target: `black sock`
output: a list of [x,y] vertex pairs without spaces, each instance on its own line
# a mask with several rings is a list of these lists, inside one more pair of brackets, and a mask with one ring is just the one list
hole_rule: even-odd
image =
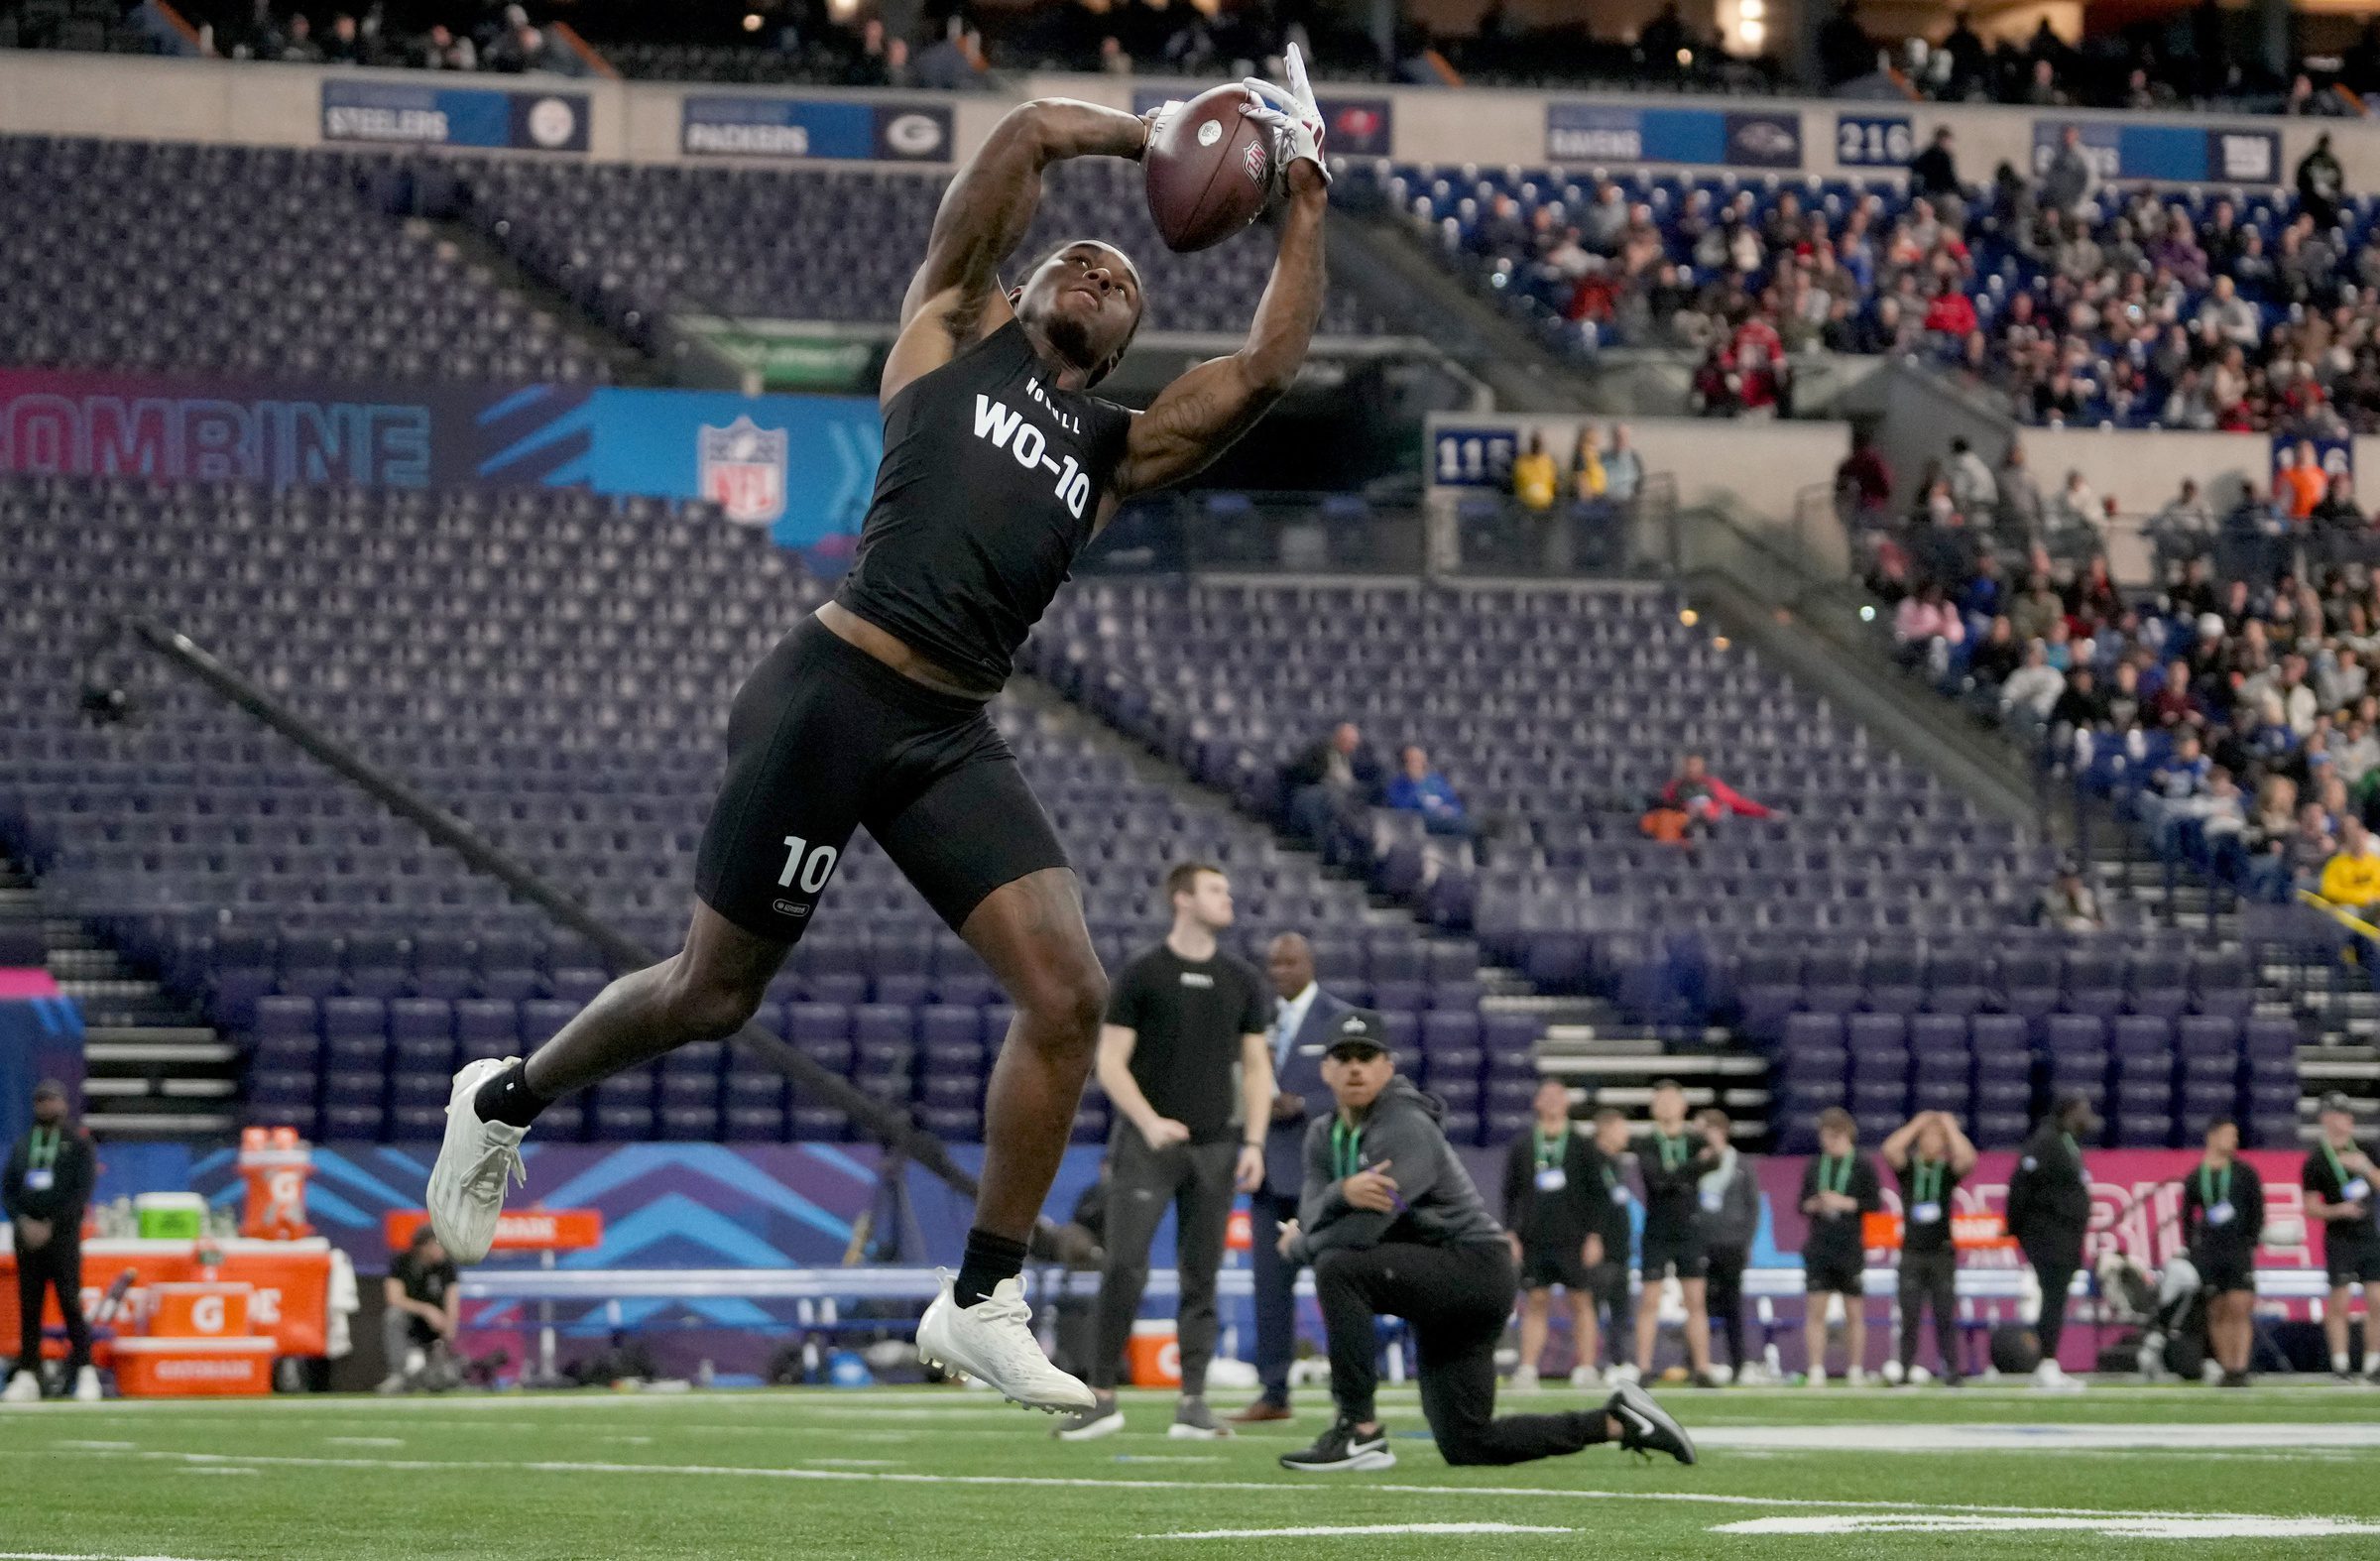
[[996,1235],[978,1228],[969,1232],[962,1265],[953,1287],[954,1302],[961,1307],[972,1306],[988,1298],[998,1282],[1020,1275],[1027,1249],[1024,1243]]
[[474,1098],[474,1109],[482,1120],[502,1123],[521,1128],[530,1128],[539,1113],[549,1102],[536,1094],[526,1082],[525,1063],[517,1062],[503,1073],[482,1085]]

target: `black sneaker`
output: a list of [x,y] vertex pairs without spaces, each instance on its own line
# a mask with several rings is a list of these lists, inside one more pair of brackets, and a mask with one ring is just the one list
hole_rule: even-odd
[[2221,1379],[2218,1385],[2225,1388],[2245,1388],[2251,1385],[2251,1378],[2245,1372],[2226,1372]]
[[1640,1453],[1649,1458],[1656,1453],[1668,1453],[1684,1466],[1697,1463],[1696,1449],[1686,1431],[1641,1388],[1632,1383],[1621,1385],[1606,1402],[1606,1412],[1619,1421],[1621,1427],[1620,1444],[1623,1450]]
[[1333,1472],[1382,1470],[1395,1466],[1395,1454],[1388,1448],[1383,1428],[1365,1433],[1357,1431],[1351,1422],[1342,1417],[1323,1433],[1311,1447],[1300,1452],[1282,1455],[1277,1462],[1285,1469],[1300,1472]]

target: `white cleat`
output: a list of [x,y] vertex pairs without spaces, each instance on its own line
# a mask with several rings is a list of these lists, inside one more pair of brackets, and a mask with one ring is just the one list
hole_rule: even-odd
[[103,1396],[99,1378],[94,1368],[86,1365],[78,1369],[74,1381],[72,1396],[75,1401],[87,1403],[100,1402]]
[[1539,1391],[1541,1386],[1539,1370],[1535,1366],[1521,1365],[1515,1368],[1510,1378],[1508,1391],[1515,1393],[1533,1393]]
[[2065,1373],[2057,1361],[2053,1359],[2041,1362],[2033,1376],[2032,1384],[2035,1389],[2044,1391],[2077,1392],[2084,1390],[2086,1384]]
[[1022,1298],[1020,1280],[1012,1277],[1001,1281],[986,1300],[964,1309],[955,1303],[952,1291],[953,1275],[942,1269],[939,1292],[921,1318],[915,1338],[920,1359],[928,1365],[983,1381],[1012,1402],[1055,1413],[1085,1413],[1098,1402],[1092,1390],[1077,1379],[1054,1368],[1029,1328],[1030,1310]]
[[33,1371],[20,1370],[13,1375],[4,1391],[0,1391],[0,1401],[13,1404],[34,1403],[41,1401],[43,1394],[39,1379]]
[[435,1236],[456,1263],[467,1266],[483,1261],[492,1245],[509,1180],[528,1183],[519,1146],[528,1130],[479,1118],[474,1099],[482,1086],[514,1065],[519,1058],[474,1060],[457,1073],[450,1096],[443,1143],[428,1180],[425,1199]]

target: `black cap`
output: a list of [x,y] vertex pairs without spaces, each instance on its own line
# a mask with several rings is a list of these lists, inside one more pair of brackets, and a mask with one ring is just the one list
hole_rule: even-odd
[[1357,1009],[1342,1017],[1336,1023],[1332,1038],[1326,1049],[1326,1055],[1334,1059],[1376,1054],[1390,1054],[1382,1018],[1377,1012],[1367,1009]]
[[2351,1099],[2342,1092],[2334,1091],[2321,1096],[2320,1103],[2320,1113],[2324,1114],[2336,1113],[2353,1117],[2354,1109]]
[[42,1080],[34,1087],[31,1098],[36,1101],[46,1098],[54,1098],[62,1101],[69,1099],[65,1086],[59,1080],[53,1078]]
[[2099,1121],[2087,1095],[2080,1090],[2071,1090],[2058,1095],[2055,1106],[2055,1115],[2060,1121],[2079,1110],[2087,1124]]

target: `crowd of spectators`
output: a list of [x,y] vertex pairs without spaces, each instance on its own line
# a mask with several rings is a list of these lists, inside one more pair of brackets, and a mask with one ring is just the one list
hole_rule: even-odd
[[385,4],[316,7],[313,12],[269,0],[252,0],[244,12],[234,9],[220,21],[200,21],[197,40],[201,53],[236,60],[508,73],[584,74],[589,67],[583,58],[534,23],[523,4],[472,0],[409,7],[405,17],[393,20]]
[[[963,15],[977,75],[985,67],[1234,76],[1277,54],[1294,30],[1322,80],[1441,83],[1447,74],[1479,86],[1642,88],[1726,94],[1822,91],[1861,95],[1870,82],[1938,100],[2120,109],[2337,114],[2357,111],[2342,89],[2380,91],[2380,26],[2371,26],[2343,53],[2307,55],[2278,69],[2264,59],[2253,12],[2225,12],[2213,2],[2067,43],[2043,22],[2030,37],[1985,41],[1960,13],[1944,40],[1870,35],[1851,6],[1842,6],[1820,33],[1817,81],[1799,81],[1778,56],[1701,32],[1671,3],[1636,27],[1600,29],[1593,13],[1532,26],[1493,0],[1466,32],[1438,32],[1419,17],[1404,17],[1384,50],[1369,32],[1369,17],[1296,0],[1201,8],[1158,0],[1056,0]],[[825,0],[755,0],[705,11],[611,0],[577,0],[568,14],[625,73],[715,80],[894,84],[944,38],[952,6],[930,7],[923,35],[890,38],[879,52],[891,83],[855,69],[865,9],[832,15]],[[475,13],[505,9],[468,0],[377,0],[353,10],[354,38],[342,37],[334,9],[298,17],[289,6],[243,0],[185,0],[178,8],[223,58],[339,60],[333,43],[375,64],[436,68],[508,68],[495,61],[521,56],[517,29],[492,33]],[[35,15],[0,40],[33,47],[97,47]],[[106,47],[155,47],[127,29]],[[927,71],[913,84],[965,86]]]
[[1344,862],[1360,856],[1367,833],[1366,815],[1374,807],[1416,814],[1429,834],[1452,839],[1472,839],[1478,828],[1461,794],[1420,744],[1401,747],[1394,768],[1384,765],[1354,722],[1342,722],[1286,766],[1282,773],[1283,821],[1295,837],[1314,846],[1327,861]]
[[[2038,755],[2044,766],[2129,813],[2161,856],[2197,865],[2248,898],[2277,902],[2305,890],[2351,908],[2380,902],[2380,854],[2364,835],[2380,818],[2380,552],[2368,518],[2328,530],[2297,502],[2317,490],[2353,512],[2345,475],[2324,479],[2312,452],[2294,456],[2268,492],[2251,486],[2218,524],[2190,481],[2150,525],[2157,559],[2155,584],[2132,591],[2113,581],[2101,538],[2057,555],[2005,503],[2010,487],[2028,488],[2019,445],[1993,470],[1995,498],[1971,526],[1946,475],[1931,476],[1925,509],[1865,531],[1871,585],[1892,602],[1895,649],[1904,663]],[[1844,490],[1860,489],[1847,461]]]
[[2272,207],[2217,195],[2197,218],[2186,204],[2152,191],[2095,187],[2089,164],[2073,129],[2036,187],[2005,177],[1995,183],[1990,225],[1994,252],[2012,261],[2018,280],[1994,277],[1984,314],[1932,333],[1929,350],[1956,372],[2004,392],[2024,421],[2280,432],[2326,440],[2380,427],[2380,229],[2357,238],[2338,164],[2323,135],[2296,172],[2297,200]]
[[[1582,342],[1669,346],[1700,354],[1693,390],[1698,410],[1714,416],[1790,416],[1794,356],[1817,348],[1853,354],[1922,351],[1929,339],[1962,340],[1976,318],[1965,289],[1975,273],[1963,228],[1964,202],[1919,194],[1897,213],[1872,191],[1834,215],[1789,187],[1765,202],[1748,187],[1726,194],[1698,184],[1665,209],[1629,196],[1616,180],[1599,176],[1581,189],[1577,207],[1549,200],[1526,212],[1510,193],[1496,194],[1461,237],[1461,244],[1485,269],[1520,279],[1577,328]],[[1949,156],[1948,131],[1931,150]]]
[[2072,45],[2041,20],[2030,37],[1987,42],[1960,12],[1942,42],[1878,40],[1863,29],[1852,6],[1841,7],[1821,31],[1819,55],[1826,84],[1837,87],[1876,74],[1882,61],[1891,63],[1914,90],[1935,101],[2150,111],[2202,108],[2230,112],[2348,116],[2358,111],[2338,86],[2361,94],[2380,89],[2380,27],[2367,26],[2353,46],[2338,56],[2306,55],[2277,69],[2252,37],[2253,14],[2202,2],[2142,23],[2101,30]]

